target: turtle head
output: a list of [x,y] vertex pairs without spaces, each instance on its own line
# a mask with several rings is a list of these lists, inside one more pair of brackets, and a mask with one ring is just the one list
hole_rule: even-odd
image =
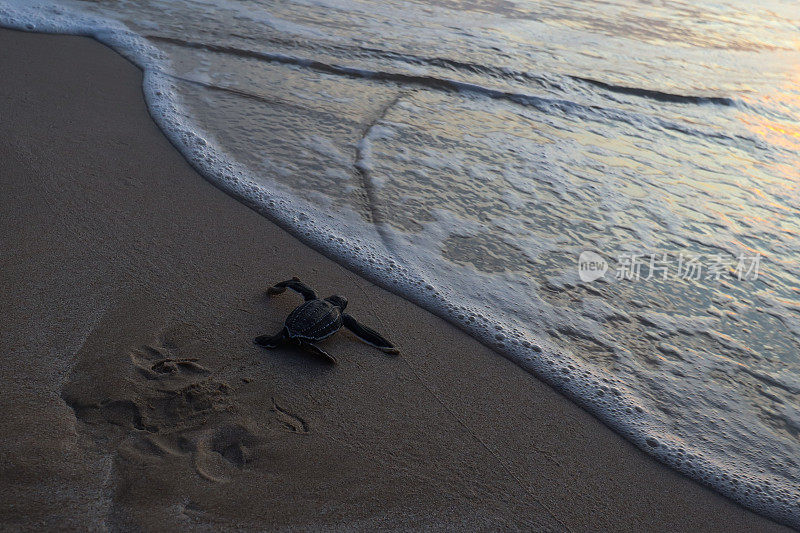
[[326,300],[336,306],[343,312],[346,307],[348,302],[346,298],[336,295],[326,298]]

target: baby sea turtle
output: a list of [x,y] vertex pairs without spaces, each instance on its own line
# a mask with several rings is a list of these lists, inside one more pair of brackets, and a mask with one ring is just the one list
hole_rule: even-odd
[[359,323],[350,315],[343,312],[348,303],[346,298],[336,295],[320,300],[314,291],[295,277],[293,279],[281,282],[269,288],[267,293],[271,295],[282,294],[288,287],[303,296],[305,302],[292,311],[286,319],[282,330],[276,335],[263,335],[254,339],[255,344],[271,349],[276,348],[285,343],[290,342],[326,358],[333,363],[337,362],[336,358],[314,344],[333,335],[344,326],[365,342],[389,354],[400,353],[389,341],[373,330]]

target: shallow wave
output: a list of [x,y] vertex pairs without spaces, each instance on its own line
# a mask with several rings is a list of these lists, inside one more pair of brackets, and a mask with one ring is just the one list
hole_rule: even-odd
[[610,84],[599,80],[576,76],[572,76],[575,79],[609,91],[624,94],[633,95],[656,100],[662,102],[667,102],[689,104],[712,104],[726,106],[733,106],[738,104],[734,99],[726,97],[704,96],[685,95],[665,92],[648,89]]
[[[330,74],[408,85],[416,85],[436,90],[472,93],[490,98],[507,100],[520,105],[530,106],[548,113],[558,111],[565,113],[574,113],[588,119],[600,118],[650,126],[654,124],[660,127],[704,138],[711,137],[732,142],[748,142],[760,147],[764,145],[753,136],[735,135],[690,127],[681,123],[594,105],[586,105],[572,101],[504,90],[480,85],[473,83],[428,75],[419,75],[400,72],[369,70],[345,65],[326,63],[318,60],[208,43],[193,42],[171,37],[161,37],[149,35],[148,39],[197,49],[307,68]],[[645,89],[617,86],[586,78],[572,77],[577,80],[614,92],[648,98],[660,101],[687,104],[711,104],[732,106],[736,103],[731,98],[690,96],[667,93]],[[460,63],[452,61],[435,61],[418,58],[420,63],[453,66]],[[491,67],[478,68],[468,68],[471,72],[496,74],[499,70]],[[256,98],[253,94],[217,86],[217,89],[232,91],[247,97]],[[204,83],[207,87],[212,88],[213,84]],[[526,79],[531,79],[532,75],[526,75]],[[384,57],[393,57],[387,53]],[[199,82],[183,78],[194,83]]]

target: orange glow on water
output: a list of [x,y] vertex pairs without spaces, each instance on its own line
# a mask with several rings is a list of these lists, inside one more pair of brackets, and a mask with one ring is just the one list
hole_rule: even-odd
[[[800,150],[800,117],[791,114],[800,108],[800,66],[796,66],[794,71],[789,74],[785,83],[775,87],[773,91],[755,98],[744,95],[743,99],[749,104],[762,103],[773,110],[772,117],[745,111],[739,117],[742,123],[752,132],[763,138],[766,142],[789,150],[796,151]],[[794,169],[794,178],[798,178],[798,170]]]

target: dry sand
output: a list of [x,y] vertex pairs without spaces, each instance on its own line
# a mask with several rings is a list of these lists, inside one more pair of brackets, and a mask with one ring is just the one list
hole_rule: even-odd
[[[369,283],[317,253],[199,177],[149,119],[141,93],[141,71],[105,47],[87,38],[30,34],[2,30],[0,36],[0,172],[2,335],[0,339],[0,526],[4,529],[163,529],[207,526],[254,529],[307,528],[365,529],[380,528],[744,531],[783,529],[652,460],[549,387],[439,318]],[[341,359],[337,367],[292,350],[268,352],[251,344],[253,336],[275,331],[300,299],[290,293],[267,299],[266,286],[297,274],[325,295],[336,292],[349,296],[352,313],[396,341],[404,354],[389,357],[342,332],[324,345]]]

